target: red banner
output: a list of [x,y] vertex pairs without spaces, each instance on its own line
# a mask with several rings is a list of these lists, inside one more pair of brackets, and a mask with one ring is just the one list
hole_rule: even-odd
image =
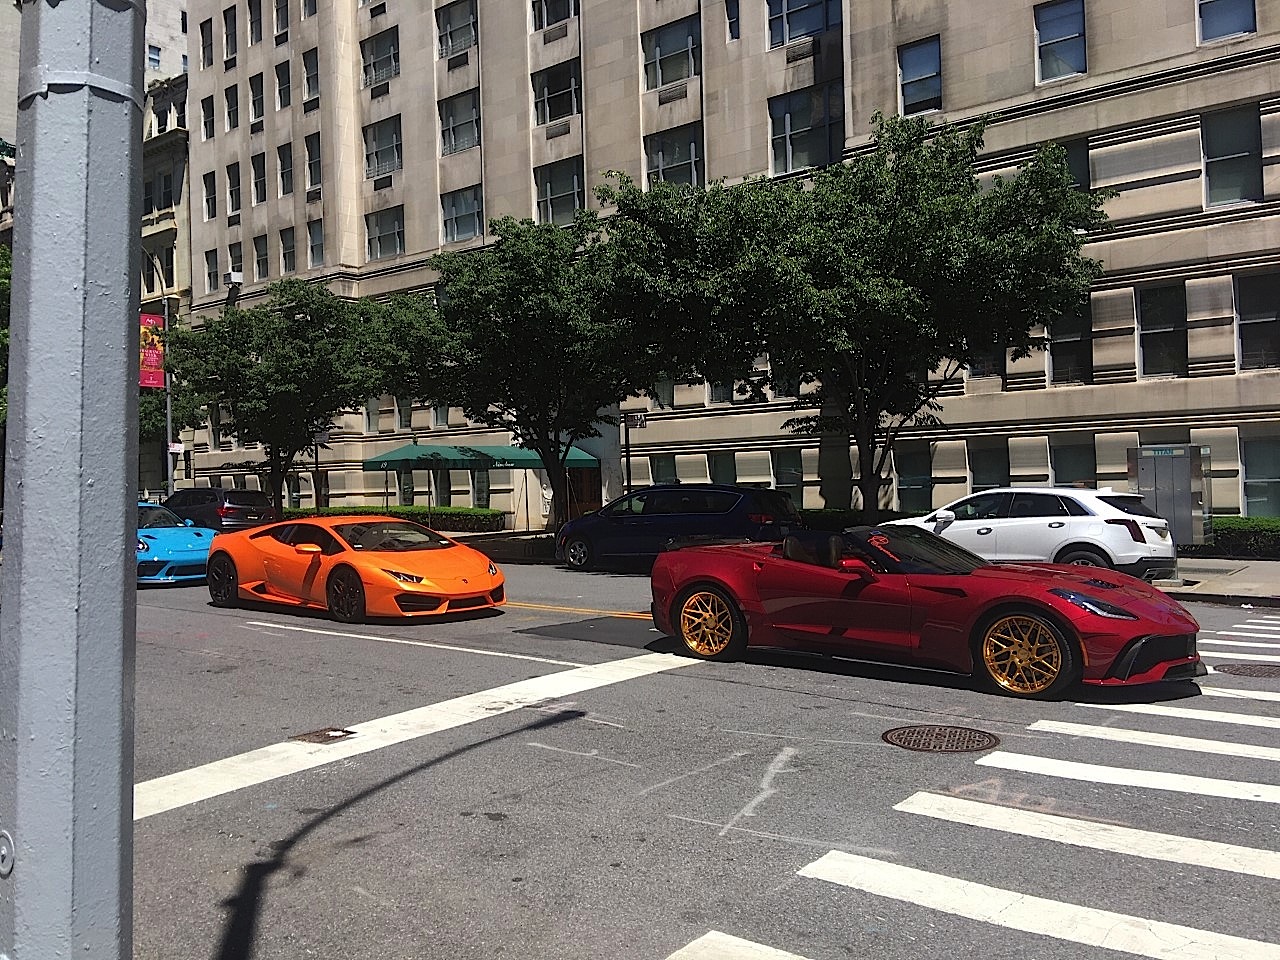
[[165,387],[163,334],[165,327],[164,316],[149,314],[140,314],[140,367],[139,386],[144,387],[161,388]]

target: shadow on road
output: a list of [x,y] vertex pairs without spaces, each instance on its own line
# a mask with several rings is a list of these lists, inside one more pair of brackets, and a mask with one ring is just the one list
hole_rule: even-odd
[[388,778],[358,793],[310,820],[289,836],[272,844],[275,854],[271,859],[250,864],[244,868],[242,881],[236,893],[220,904],[232,911],[225,924],[222,939],[214,960],[250,960],[253,955],[257,928],[266,886],[271,876],[287,866],[289,854],[317,828],[385,789],[433,767],[489,744],[514,736],[551,727],[586,716],[583,711],[563,710],[547,717],[453,750]]
[[428,616],[398,617],[366,617],[358,623],[344,623],[333,618],[327,610],[316,607],[306,607],[270,602],[258,602],[241,600],[232,608],[219,608],[211,602],[204,604],[208,609],[216,611],[229,609],[262,614],[271,613],[321,621],[340,627],[359,627],[364,625],[399,626],[419,623],[444,624],[471,621],[504,616],[504,607],[489,607]]

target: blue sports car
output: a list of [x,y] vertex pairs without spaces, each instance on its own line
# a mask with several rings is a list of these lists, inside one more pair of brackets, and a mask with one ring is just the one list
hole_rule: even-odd
[[153,503],[139,503],[137,526],[137,579],[139,583],[171,583],[200,581],[204,579],[210,547],[216,531],[194,526],[192,521],[182,519],[168,509]]

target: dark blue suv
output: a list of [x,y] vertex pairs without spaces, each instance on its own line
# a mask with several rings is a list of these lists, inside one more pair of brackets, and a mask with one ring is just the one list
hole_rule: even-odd
[[724,484],[698,484],[657,485],[619,497],[599,510],[569,522],[561,529],[556,542],[556,558],[565,562],[571,569],[585,570],[604,561],[655,557],[670,541],[726,538],[777,542],[804,523],[789,496],[776,490]]

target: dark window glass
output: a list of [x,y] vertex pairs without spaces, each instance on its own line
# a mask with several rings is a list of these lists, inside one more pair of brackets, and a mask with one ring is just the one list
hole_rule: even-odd
[[1138,298],[1141,347],[1141,373],[1145,376],[1188,376],[1188,359],[1185,286],[1181,282],[1174,285],[1146,288],[1139,291]]
[[1010,513],[1010,518],[1033,518],[1066,516],[1070,514],[1057,495],[1025,493],[1015,493],[1011,504]]

